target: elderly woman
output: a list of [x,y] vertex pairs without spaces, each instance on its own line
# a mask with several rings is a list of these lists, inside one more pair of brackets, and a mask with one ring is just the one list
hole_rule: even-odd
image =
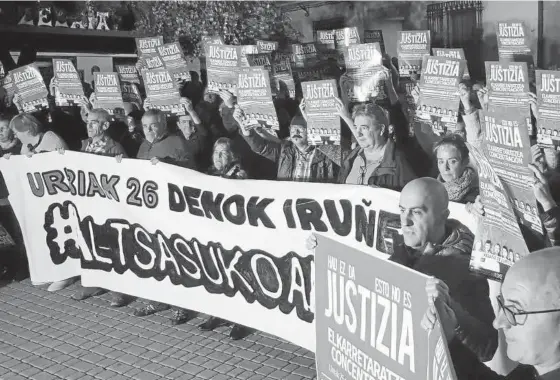
[[[210,175],[231,179],[247,179],[247,174],[241,167],[239,160],[232,147],[232,141],[228,138],[220,138],[215,142],[212,157],[212,166],[209,172]],[[211,331],[218,327],[230,324],[230,322],[216,317],[211,316],[198,327],[203,331]],[[249,330],[245,327],[234,323],[229,337],[234,340],[238,340],[243,338],[249,334]]]
[[402,152],[389,137],[389,120],[387,114],[381,107],[374,104],[356,105],[351,118],[342,101],[337,100],[337,109],[340,116],[347,123],[359,145],[349,153],[342,165],[339,176],[339,183],[374,186],[400,191],[407,183],[416,178],[414,173]]
[[[30,156],[37,153],[56,151],[60,149],[64,150],[68,149],[67,144],[58,135],[51,131],[43,132],[41,123],[32,115],[24,113],[16,116],[11,120],[9,126],[17,138],[21,141],[22,145],[20,153],[24,155]],[[49,286],[48,291],[54,292],[62,289],[68,286],[75,281],[74,277],[60,281],[54,282]]]
[[14,133],[17,139],[21,141],[22,145],[20,153],[27,156],[37,153],[48,152],[55,151],[59,149],[68,149],[67,145],[62,138],[52,131],[43,132],[42,124],[33,115],[24,113],[16,116],[10,121],[9,127]]
[[446,188],[450,201],[462,203],[473,203],[479,194],[479,182],[476,170],[469,166],[469,150],[463,138],[455,134],[444,136],[438,143],[436,143],[433,150],[434,154],[437,158],[437,164],[439,172],[438,179]]

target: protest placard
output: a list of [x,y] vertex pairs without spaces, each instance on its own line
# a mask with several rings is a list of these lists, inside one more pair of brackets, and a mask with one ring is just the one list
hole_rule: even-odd
[[53,64],[54,76],[57,80],[57,84],[54,96],[55,96],[55,102],[57,106],[67,106],[76,104],[78,99],[84,97],[84,93],[82,83],[77,71],[70,59],[53,59]]
[[236,95],[241,55],[240,50],[240,46],[221,45],[213,44],[206,44],[206,64],[207,72],[208,90],[216,92],[220,90],[227,90]]
[[112,115],[115,108],[122,108],[124,107],[120,81],[117,72],[95,72],[94,76],[96,103],[97,108],[102,108],[106,110]]
[[488,106],[489,110],[494,110],[498,112],[507,112],[511,110],[522,113],[526,118],[526,123],[529,135],[533,135],[528,93],[529,91],[529,80],[526,62],[485,62],[486,72],[486,80],[488,91]]
[[536,73],[538,118],[537,119],[537,140],[540,146],[557,149],[560,147],[560,71],[537,70]]
[[469,146],[470,156],[478,169],[480,192],[481,200],[485,206],[485,215],[475,231],[475,239],[470,264],[470,270],[493,280],[501,282],[509,268],[515,262],[530,253],[523,237],[511,203],[511,198],[502,181],[487,157],[475,147]]
[[155,49],[159,46],[163,45],[163,36],[158,36],[154,37],[137,38],[135,39],[137,48],[137,54],[139,57],[145,54],[154,54],[158,51]]
[[409,78],[412,72],[420,73],[422,69],[423,56],[430,55],[431,42],[429,29],[424,31],[398,31],[397,50],[399,67],[398,68],[400,77]]
[[497,24],[497,31],[496,31],[498,46],[498,52],[499,60],[504,62],[508,61],[519,62],[526,62],[528,69],[528,74],[530,78],[530,83],[534,83],[535,77],[535,68],[534,61],[530,45],[531,41],[528,28],[522,21],[516,20],[509,20],[511,21],[499,22]]
[[13,81],[13,77],[10,71],[4,77],[0,79],[0,86],[3,90],[5,92],[5,96],[9,99],[12,99],[15,93],[15,87]]
[[336,29],[330,29],[328,30],[316,30],[316,46],[320,55],[320,60],[327,60],[332,59],[337,60],[338,54],[336,47]]
[[357,27],[348,27],[344,28],[335,30],[335,43],[337,54],[337,64],[343,68],[345,64],[345,52],[348,47],[352,45],[360,44],[360,38]]
[[171,42],[173,43],[164,44],[156,48],[157,52],[161,58],[166,68],[175,80],[190,81],[191,79],[189,68],[181,46],[179,42]]
[[142,97],[139,89],[137,84],[135,83],[121,81],[121,90],[123,101],[135,104],[138,106],[138,109],[142,109],[143,103]]
[[385,52],[385,47],[383,35],[383,31],[379,29],[380,30],[364,30],[364,43],[379,43],[381,52],[384,56]]
[[185,113],[184,108],[180,103],[180,95],[177,83],[167,69],[161,68],[154,70],[149,70],[142,73],[148,101],[153,107],[165,112],[180,115]]
[[279,124],[272,98],[270,83],[269,72],[265,69],[261,67],[251,67],[247,68],[241,68],[239,73],[237,94],[238,104],[245,114],[246,122],[250,125],[258,124],[266,128],[275,130],[279,129]]
[[295,100],[296,88],[291,66],[291,62],[290,58],[283,55],[278,54],[274,56],[273,65],[273,72],[274,78],[273,83],[276,88],[277,93],[287,94],[291,98]]
[[[187,169],[162,163],[153,166],[149,160],[124,159],[118,164],[110,157],[67,151],[63,156],[56,152],[37,154],[30,157],[16,156],[0,161],[0,168],[9,192],[9,199],[21,227],[33,282],[51,282],[81,275],[83,286],[95,286],[197,311],[222,318],[278,336],[310,350],[315,351],[315,304],[313,296],[314,253],[306,248],[306,240],[313,231],[384,259],[391,254],[394,241],[400,237],[399,193],[385,189],[362,186],[273,181],[233,180],[210,176]],[[449,204],[451,216],[474,230],[474,220],[462,204]]]
[[434,329],[428,331],[422,327],[421,322],[429,306],[425,288],[428,276],[392,262],[380,259],[322,236],[317,236],[317,246],[315,250],[315,287],[316,313],[316,360],[318,380],[347,379],[373,380],[380,379],[402,379],[413,380],[442,379],[451,380],[457,378],[453,366],[443,330],[439,322],[435,323]]
[[313,66],[315,64],[319,61],[318,52],[316,43],[310,42],[311,43],[293,44],[291,46],[292,61],[295,68],[301,68]]
[[136,66],[132,65],[115,65],[116,71],[119,75],[119,78],[121,82],[126,82],[131,83],[140,84],[140,77],[136,68]]
[[328,80],[314,81],[301,83],[306,106],[305,111],[307,115],[307,136],[309,144],[314,145],[340,145],[341,132],[340,117],[337,113],[336,108],[336,99],[338,96],[337,84],[333,78]]
[[272,65],[272,57],[271,53],[259,53],[257,54],[248,54],[246,58],[247,58],[250,67],[259,67],[259,66],[264,68],[268,71],[270,76],[273,76],[274,73]]
[[[440,57],[452,58],[460,60],[465,60],[464,48],[432,48],[433,56]],[[468,61],[465,67],[464,73],[463,75],[463,79],[470,79],[470,74],[468,68]]]
[[247,57],[247,55],[254,54],[258,54],[258,50],[256,45],[241,45],[239,46],[240,56],[240,67],[250,67]]
[[270,53],[274,51],[278,50],[279,43],[276,41],[266,41],[257,39],[256,42],[258,53]]
[[341,91],[343,91],[343,98],[348,101],[356,102],[377,101],[383,101],[389,99],[385,88],[384,73],[385,69],[382,63],[382,57],[379,45],[378,43],[370,43],[368,44],[358,44],[347,47],[344,51],[344,55],[346,68],[346,72],[344,76],[344,80],[341,80]]
[[530,149],[530,141],[524,112],[510,108],[506,110],[497,108],[496,110],[489,110],[483,115],[482,126],[484,131],[483,152],[501,180],[509,197],[519,222],[531,229],[542,237],[542,226],[532,186],[534,177],[533,172],[527,167],[532,161]]
[[425,56],[423,62],[422,73],[420,81],[421,91],[416,110],[416,120],[430,124],[435,134],[443,135],[450,131],[452,132],[456,130],[458,120],[460,100],[459,93],[459,84],[462,80],[467,61],[451,58],[441,57]]
[[47,97],[49,93],[46,87],[40,72],[35,63],[33,63],[28,65],[22,66],[15,69],[10,72],[13,80],[14,89],[14,93],[19,96],[19,101],[23,112],[33,112],[48,107],[48,102]]

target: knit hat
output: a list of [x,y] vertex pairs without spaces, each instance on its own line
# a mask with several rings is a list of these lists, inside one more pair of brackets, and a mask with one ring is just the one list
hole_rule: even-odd
[[290,127],[295,126],[293,125],[302,126],[306,128],[307,128],[307,123],[305,119],[301,115],[297,115],[293,117],[290,123]]

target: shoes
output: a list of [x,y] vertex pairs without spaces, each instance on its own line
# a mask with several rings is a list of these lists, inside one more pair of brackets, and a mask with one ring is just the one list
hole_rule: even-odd
[[107,292],[107,291],[101,288],[93,287],[81,287],[81,289],[70,297],[73,299],[79,301],[84,300],[88,298],[101,295]]
[[114,293],[114,294],[111,300],[110,306],[116,308],[125,306],[131,303],[134,299],[134,297],[125,294],[119,293]]
[[251,334],[251,330],[250,330],[246,327],[238,324],[234,324],[231,331],[230,332],[229,337],[233,340],[240,340],[246,337]]
[[186,323],[190,318],[191,317],[188,310],[179,308],[176,308],[173,310],[173,314],[170,320],[171,325],[178,325]]
[[69,278],[71,279],[67,279],[60,281],[54,282],[49,286],[47,290],[50,292],[55,292],[63,289],[69,286],[73,283],[75,282],[76,278]]
[[166,304],[153,302],[149,304],[145,307],[138,309],[134,311],[134,315],[140,317],[148,316],[157,313],[161,311],[167,310],[171,308],[171,306]]
[[215,328],[227,325],[229,322],[226,321],[222,319],[215,317],[209,317],[205,322],[198,326],[200,330],[205,331],[213,331]]

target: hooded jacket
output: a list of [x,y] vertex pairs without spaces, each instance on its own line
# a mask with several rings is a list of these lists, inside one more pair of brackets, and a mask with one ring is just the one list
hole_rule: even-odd
[[[446,222],[446,239],[430,253],[421,253],[403,244],[396,246],[390,260],[427,275],[436,277],[444,282],[449,288],[449,293],[451,300],[451,307],[455,313],[458,323],[455,339],[460,343],[452,356],[452,361],[465,363],[465,368],[469,368],[468,363],[472,363],[485,362],[492,359],[497,349],[498,343],[498,332],[491,326],[495,316],[489,296],[489,286],[486,279],[471,272],[469,267],[474,237],[470,230],[458,221],[450,219]],[[469,378],[468,374],[458,375],[459,380]]]

